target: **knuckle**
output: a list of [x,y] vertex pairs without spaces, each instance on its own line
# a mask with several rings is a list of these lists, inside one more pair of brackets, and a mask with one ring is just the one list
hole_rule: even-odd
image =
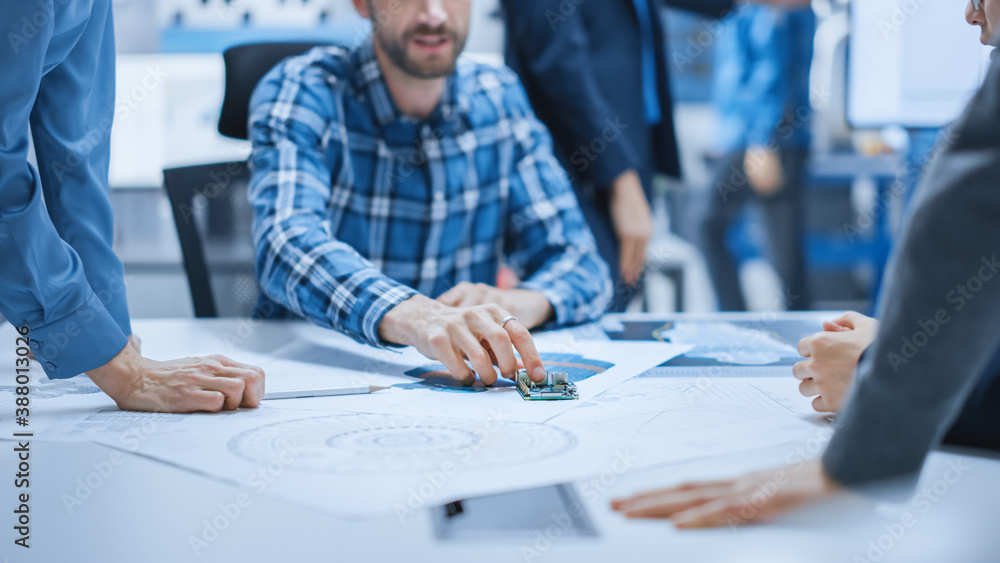
[[481,349],[468,352],[469,359],[474,365],[478,366],[491,365],[489,357],[487,353],[484,350]]
[[440,349],[445,347],[450,344],[450,338],[446,332],[442,331],[436,331],[428,336],[428,342],[430,346],[436,349]]
[[221,411],[225,403],[225,396],[218,394],[216,394],[208,405],[208,410],[211,412],[217,412]]
[[510,340],[510,336],[506,330],[498,325],[487,330],[485,335],[489,341],[494,342],[509,344]]

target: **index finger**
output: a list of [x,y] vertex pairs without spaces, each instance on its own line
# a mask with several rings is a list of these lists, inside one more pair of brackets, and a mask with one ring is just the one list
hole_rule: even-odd
[[511,341],[515,348],[519,353],[530,378],[537,383],[546,380],[546,371],[539,354],[535,346],[528,330],[515,318],[507,322],[504,328],[510,336]]

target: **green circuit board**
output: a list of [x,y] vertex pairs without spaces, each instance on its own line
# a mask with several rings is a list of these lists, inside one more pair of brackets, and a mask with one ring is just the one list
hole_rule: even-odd
[[520,369],[517,373],[517,389],[524,400],[567,400],[580,399],[576,386],[568,381],[568,373],[549,371],[545,382],[535,383],[530,379],[526,370]]

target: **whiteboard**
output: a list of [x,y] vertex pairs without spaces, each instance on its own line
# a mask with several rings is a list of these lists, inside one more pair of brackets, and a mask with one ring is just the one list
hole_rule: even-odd
[[894,125],[909,127],[941,127],[956,119],[985,77],[991,49],[980,44],[980,29],[967,24],[964,17],[965,3],[961,0],[851,0],[848,60],[847,119],[852,126],[861,128]]

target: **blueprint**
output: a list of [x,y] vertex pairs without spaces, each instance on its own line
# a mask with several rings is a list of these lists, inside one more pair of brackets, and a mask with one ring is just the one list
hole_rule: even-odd
[[[275,353],[276,359],[259,358],[267,374],[267,390],[349,385],[381,385],[390,389],[367,395],[306,398],[282,402],[279,407],[312,410],[349,410],[359,412],[395,414],[435,414],[452,417],[483,419],[501,412],[506,419],[528,422],[543,422],[627,380],[688,350],[688,345],[640,342],[584,341],[568,340],[560,343],[553,341],[538,345],[546,369],[567,372],[578,389],[581,400],[549,401],[523,401],[511,381],[500,379],[494,386],[485,386],[480,382],[468,387],[450,379],[443,365],[406,349],[402,353],[380,350],[375,352],[377,361],[363,355],[365,350],[356,351],[354,342],[296,343]],[[332,383],[324,383],[324,370],[329,370]],[[341,361],[352,369],[329,365]],[[291,364],[293,357],[301,360]]]
[[730,379],[637,377],[599,395],[573,410],[556,417],[553,422],[594,432],[616,435],[621,443],[630,443],[643,457],[643,466],[708,455],[716,455],[809,439],[821,433],[826,424],[813,414],[809,400],[798,394],[795,379],[779,380],[768,378],[734,380]]
[[624,450],[609,436],[591,435],[558,425],[520,422],[498,418],[474,420],[425,415],[373,414],[348,412],[292,410],[268,407],[221,414],[146,414],[106,410],[87,415],[48,432],[48,439],[88,440],[175,465],[239,487],[250,494],[269,494],[344,518],[395,514],[402,519],[414,511],[467,497],[524,489],[577,479],[606,470]]
[[[227,355],[265,368],[267,391],[368,384],[389,387],[374,394],[267,401],[259,408],[220,413],[172,414],[122,412],[85,377],[53,382],[33,373],[32,429],[35,441],[92,441],[228,483],[252,494],[267,494],[346,518],[396,514],[401,521],[417,510],[455,500],[589,478],[615,467],[631,469],[812,439],[818,428],[806,415],[809,401],[797,396],[794,378],[685,377],[686,372],[656,367],[691,350],[692,343],[589,340],[596,324],[570,331],[540,335],[536,342],[547,368],[567,372],[578,387],[579,401],[525,402],[510,384],[460,386],[446,378],[441,365],[409,348],[398,350],[372,349],[330,332],[303,331],[266,354],[234,347]],[[11,389],[0,389],[0,398],[13,396]]]

